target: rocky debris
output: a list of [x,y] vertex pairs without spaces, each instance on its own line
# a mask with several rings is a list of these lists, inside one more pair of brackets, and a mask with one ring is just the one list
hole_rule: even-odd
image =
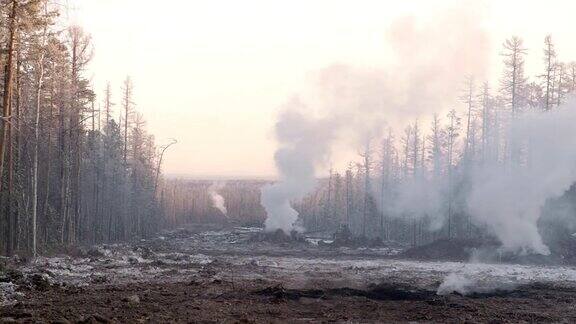
[[50,287],[50,283],[47,277],[44,275],[37,273],[28,276],[28,280],[31,285],[33,289],[40,291],[45,291]]
[[288,243],[288,244],[295,243],[299,243],[308,244],[306,241],[304,236],[296,231],[289,232],[291,234],[286,234],[283,230],[279,229],[273,232],[261,232],[255,233],[251,238],[250,236],[249,242],[262,242],[279,244],[283,244]]
[[126,296],[128,297],[123,298],[123,301],[128,303],[131,304],[136,304],[140,303],[140,297],[138,295],[134,294],[135,295]]
[[18,286],[10,282],[9,283],[3,282],[5,283],[0,283],[0,306],[5,305],[11,304],[15,302],[17,297],[21,295],[20,293],[16,291],[17,287]]
[[100,284],[109,282],[108,281],[108,277],[104,275],[92,275],[90,278],[90,282],[96,284]]
[[197,279],[194,278],[190,280],[187,284],[189,286],[198,286],[202,285],[202,281],[201,281]]
[[[170,253],[163,255],[163,258],[167,260],[172,261],[175,263],[185,263],[189,261],[190,259],[190,255],[179,253],[177,253],[173,252],[175,253]],[[165,262],[167,261],[162,261]]]
[[87,256],[92,258],[97,259],[101,258],[106,257],[106,254],[100,249],[95,247],[91,247],[86,253]]
[[4,269],[4,271],[0,271],[0,283],[5,282],[3,283],[7,283],[11,282],[14,283],[21,282],[24,278],[24,274],[20,271],[16,269],[8,268],[10,269]]
[[140,262],[138,258],[134,256],[129,256],[128,259],[127,259],[130,264],[135,265],[139,263]]
[[223,269],[229,268],[233,265],[232,264],[225,262],[222,261],[218,259],[214,259],[212,262],[202,265],[199,270],[198,273],[201,277],[206,278],[211,278],[213,277]]
[[154,251],[149,247],[145,246],[143,246],[134,249],[134,252],[138,252],[142,257],[144,259],[155,259],[156,255]]
[[218,276],[214,276],[211,281],[212,284],[222,284],[223,282],[223,280]]

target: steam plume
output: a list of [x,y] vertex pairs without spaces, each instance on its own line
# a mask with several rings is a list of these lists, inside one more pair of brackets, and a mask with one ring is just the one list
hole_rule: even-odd
[[227,210],[225,205],[225,201],[224,197],[218,192],[224,188],[225,184],[224,182],[213,182],[208,189],[208,193],[214,207],[220,211],[225,216],[227,216]]
[[513,121],[508,130],[512,145],[518,147],[524,146],[528,151],[524,167],[510,167],[487,165],[476,170],[473,177],[473,188],[468,201],[469,211],[478,223],[486,223],[507,250],[518,252],[527,252],[549,254],[549,249],[543,242],[538,230],[538,221],[541,216],[541,211],[547,200],[559,197],[565,193],[576,180],[576,128],[576,103],[572,98],[570,102],[548,113],[528,113]]
[[[292,99],[283,108],[276,125],[275,132],[279,147],[275,154],[275,161],[279,176],[279,182],[262,189],[262,203],[268,215],[265,225],[268,231],[279,229],[291,231],[299,214],[291,207],[290,202],[301,198],[313,189],[318,170],[329,160],[333,146],[343,143],[357,147],[366,143],[368,139],[378,136],[385,125],[384,120],[393,123],[401,122],[419,115],[432,108],[443,107],[448,98],[455,98],[463,74],[478,74],[486,68],[487,38],[482,28],[477,10],[466,5],[462,5],[439,17],[435,17],[430,25],[423,25],[411,18],[402,19],[394,24],[388,34],[388,42],[398,58],[397,62],[383,69],[358,68],[342,64],[330,66],[314,75],[310,96],[304,99]],[[450,61],[450,68],[445,64]]]
[[327,159],[334,129],[333,120],[327,119],[311,119],[300,112],[306,108],[299,99],[294,98],[287,104],[276,125],[276,136],[280,146],[275,154],[275,161],[278,168],[280,179],[277,183],[264,187],[262,191],[262,203],[268,214],[265,224],[266,231],[273,231],[279,229],[289,232],[295,228],[294,224],[299,214],[289,205],[292,200],[299,199],[312,190],[315,184],[315,173],[316,167]]

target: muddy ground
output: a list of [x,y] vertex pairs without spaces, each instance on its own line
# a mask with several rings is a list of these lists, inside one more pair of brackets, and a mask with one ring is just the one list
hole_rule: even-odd
[[68,255],[41,258],[32,264],[12,265],[13,270],[2,272],[0,283],[0,322],[106,323],[111,322],[426,322],[576,322],[576,269],[572,267],[515,265],[509,264],[475,264],[455,262],[426,262],[398,259],[403,247],[393,246],[369,248],[326,247],[316,239],[298,243],[282,242],[274,244],[252,240],[257,229],[235,228],[236,229],[203,231],[183,230],[166,233],[154,239],[129,244],[105,245]]

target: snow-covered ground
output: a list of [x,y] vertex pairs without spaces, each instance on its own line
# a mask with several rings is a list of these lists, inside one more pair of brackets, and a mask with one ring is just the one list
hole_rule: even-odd
[[[288,287],[306,287],[321,282],[336,286],[362,287],[372,283],[388,281],[413,285],[428,289],[436,289],[443,283],[444,289],[460,289],[458,285],[499,287],[537,282],[553,283],[561,285],[576,286],[576,268],[572,267],[446,262],[427,262],[399,260],[390,258],[398,252],[393,249],[360,249],[342,248],[325,254],[317,244],[311,243],[296,247],[259,243],[250,243],[249,237],[258,230],[250,228],[240,228],[232,231],[216,231],[197,233],[167,233],[155,239],[132,244],[103,245],[94,248],[85,257],[42,257],[20,269],[25,277],[40,274],[54,284],[74,285],[103,284],[120,284],[134,282],[174,282],[196,278],[206,273],[233,282],[239,279],[264,279],[278,282]],[[0,301],[11,302],[18,297],[16,283],[1,283],[0,288]]]
[[[514,265],[508,264],[487,264],[475,263],[407,261],[392,259],[377,260],[355,259],[332,259],[288,257],[260,257],[251,258],[250,262],[268,270],[262,274],[248,272],[245,276],[265,276],[269,277],[273,274],[279,278],[285,279],[287,283],[299,284],[312,281],[333,278],[353,286],[358,286],[385,281],[408,284],[424,288],[435,289],[450,275],[455,275],[461,278],[466,278],[471,284],[488,287],[508,286],[533,283],[537,282],[576,286],[576,267]],[[230,258],[227,260],[237,265],[247,261],[243,258]]]

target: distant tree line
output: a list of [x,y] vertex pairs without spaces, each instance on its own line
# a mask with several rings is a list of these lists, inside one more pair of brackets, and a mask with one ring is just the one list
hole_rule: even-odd
[[2,109],[0,131],[0,254],[11,255],[16,253],[35,256],[58,246],[126,240],[145,236],[157,230],[161,223],[156,196],[159,166],[154,138],[146,132],[143,117],[135,111],[132,82],[128,77],[114,105],[111,85],[106,86],[104,98],[98,100],[84,72],[93,55],[93,46],[90,36],[77,26],[61,27],[58,21],[61,7],[46,0],[5,0],[0,2],[0,63],[1,67],[0,90]]
[[163,189],[159,197],[162,210],[164,222],[163,227],[170,228],[192,223],[217,223],[244,226],[262,226],[267,215],[260,203],[261,187],[267,184],[267,181],[253,180],[227,180],[218,193],[225,199],[226,215],[216,208],[209,194],[209,187],[215,182],[207,180],[168,179],[163,182]]

